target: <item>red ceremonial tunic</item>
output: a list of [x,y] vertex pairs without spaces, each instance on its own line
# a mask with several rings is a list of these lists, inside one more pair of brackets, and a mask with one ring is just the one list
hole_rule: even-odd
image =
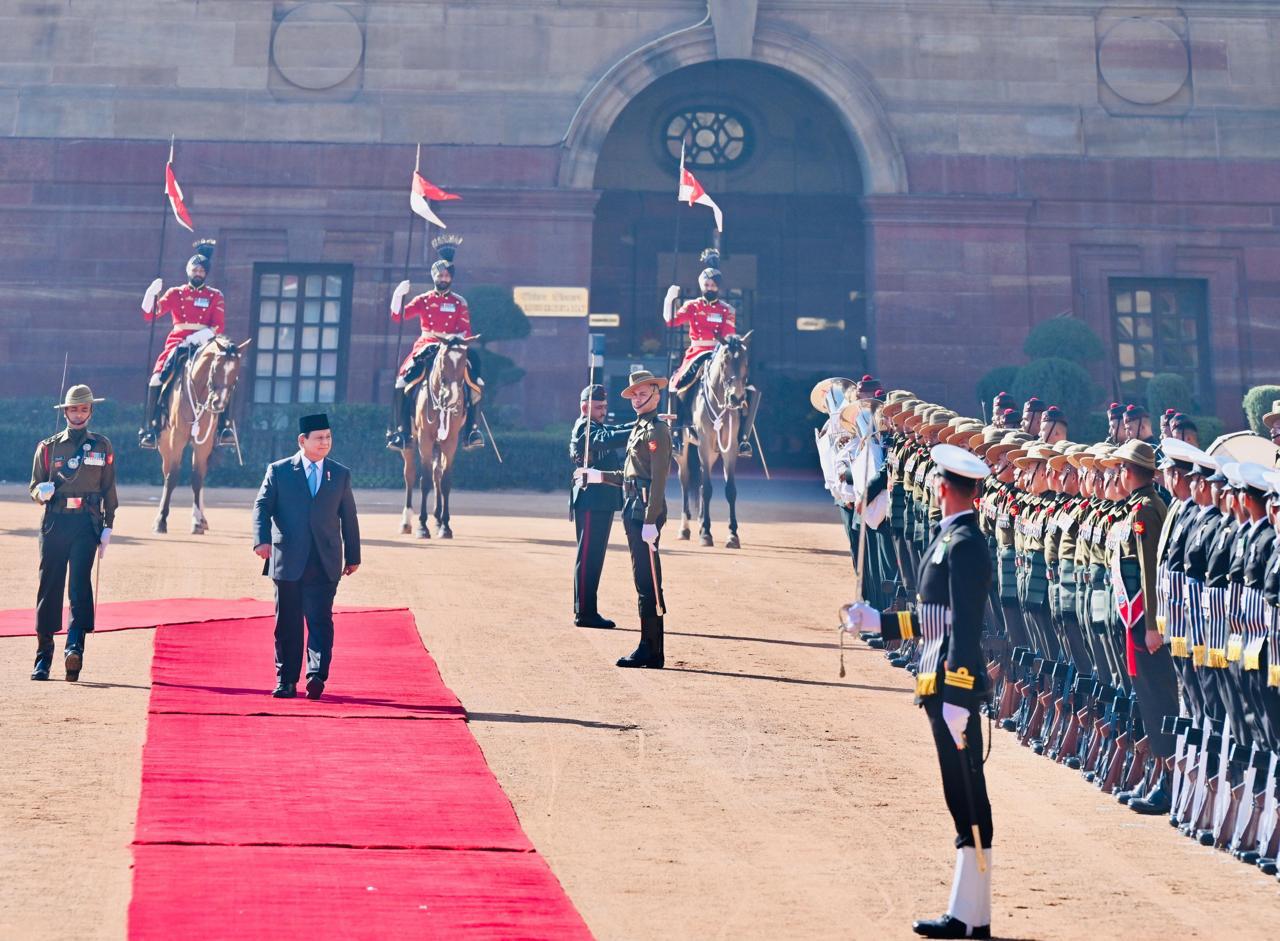
[[218,333],[225,332],[225,309],[223,295],[219,290],[208,286],[196,288],[187,283],[169,289],[158,298],[152,313],[142,312],[144,319],[148,321],[166,316],[173,317],[173,325],[152,371],[159,373],[174,349],[191,333],[206,326]]
[[709,302],[700,297],[687,301],[680,307],[669,325],[673,328],[687,324],[689,328],[689,346],[677,371],[677,376],[684,371],[695,357],[712,349],[717,341],[736,333],[735,322],[736,314],[734,308],[722,300]]
[[429,344],[439,342],[441,337],[449,335],[471,335],[471,328],[469,310],[466,300],[462,296],[451,291],[441,294],[433,289],[415,297],[406,305],[402,314],[391,311],[392,322],[402,319],[409,320],[419,318],[422,331],[399,369],[402,375],[410,366],[414,358]]

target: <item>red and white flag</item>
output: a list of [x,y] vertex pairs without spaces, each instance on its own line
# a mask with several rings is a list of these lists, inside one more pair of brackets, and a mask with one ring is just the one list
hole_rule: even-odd
[[709,207],[714,214],[717,231],[723,232],[723,217],[720,208],[706,192],[690,171],[685,168],[684,149],[682,145],[680,165],[680,175],[678,193],[678,201],[686,202],[691,206],[698,204]]
[[412,180],[410,203],[412,210],[428,222],[437,226],[442,229],[447,228],[446,224],[440,219],[430,207],[429,200],[443,201],[461,199],[459,195],[444,191],[427,180],[415,169]]
[[192,219],[185,205],[183,193],[177,181],[173,168],[173,143],[171,139],[171,146],[168,163],[166,165],[166,171],[165,190],[177,222],[189,231],[194,232]]

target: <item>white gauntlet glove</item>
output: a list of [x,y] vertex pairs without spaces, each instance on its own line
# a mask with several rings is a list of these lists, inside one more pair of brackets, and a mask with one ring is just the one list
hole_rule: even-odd
[[52,482],[41,482],[36,485],[35,497],[42,504],[47,503],[54,495],[56,488]]
[[949,703],[943,703],[941,713],[943,720],[947,726],[958,749],[963,749],[965,745],[965,730],[971,713],[969,709]]
[[579,467],[574,471],[574,475],[580,482],[584,482],[588,484],[599,484],[603,482],[603,472],[595,468],[583,468]]
[[663,306],[663,317],[665,322],[670,323],[674,318],[680,294],[680,288],[676,285],[671,285],[668,289],[665,296]]
[[842,627],[844,631],[850,634],[859,634],[864,633],[881,634],[881,613],[865,601],[860,601],[843,607],[841,611]]
[[654,524],[647,523],[643,525],[641,533],[642,540],[652,547],[658,538],[658,527]]
[[104,527],[100,536],[100,545],[98,549],[98,559],[104,558],[106,549],[111,539],[112,529],[108,527]]
[[151,283],[144,294],[141,306],[142,310],[149,314],[153,312],[156,299],[162,290],[163,286],[162,279],[156,278]]
[[403,280],[397,286],[393,294],[391,301],[391,310],[398,315],[402,312],[405,297],[410,290],[411,284],[409,280]]

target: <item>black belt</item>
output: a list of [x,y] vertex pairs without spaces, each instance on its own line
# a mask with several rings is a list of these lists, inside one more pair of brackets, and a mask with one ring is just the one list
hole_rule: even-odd
[[643,502],[647,504],[651,485],[651,479],[633,478],[624,478],[623,485],[623,490],[624,498],[629,500],[638,498]]

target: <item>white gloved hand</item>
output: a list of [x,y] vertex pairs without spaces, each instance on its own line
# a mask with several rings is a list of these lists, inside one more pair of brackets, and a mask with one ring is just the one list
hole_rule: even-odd
[[663,309],[664,322],[670,323],[674,317],[676,311],[680,293],[680,289],[678,285],[671,285],[668,289],[664,298]]
[[48,502],[54,495],[56,488],[52,482],[41,482],[36,485],[36,499],[42,504]]
[[157,277],[150,284],[146,290],[142,303],[142,310],[148,313],[152,313],[154,309],[156,299],[162,290],[163,286],[162,279]]
[[943,720],[947,726],[957,747],[962,750],[965,746],[965,730],[971,713],[969,709],[949,703],[943,703],[941,713]]
[[577,467],[574,472],[574,477],[577,481],[589,484],[598,484],[603,482],[603,474],[601,470],[594,468],[589,468]]
[[654,524],[647,523],[643,525],[641,533],[642,540],[652,546],[658,540],[658,527]]
[[841,610],[842,627],[847,633],[854,634],[868,633],[879,634],[881,630],[881,621],[880,612],[865,601],[861,601],[844,606]]
[[98,558],[101,559],[105,556],[105,551],[110,542],[112,529],[108,527],[104,527],[100,536],[100,545],[98,549]]
[[391,308],[394,313],[399,314],[402,312],[404,299],[411,287],[410,280],[403,280],[397,286],[393,294],[391,302]]

